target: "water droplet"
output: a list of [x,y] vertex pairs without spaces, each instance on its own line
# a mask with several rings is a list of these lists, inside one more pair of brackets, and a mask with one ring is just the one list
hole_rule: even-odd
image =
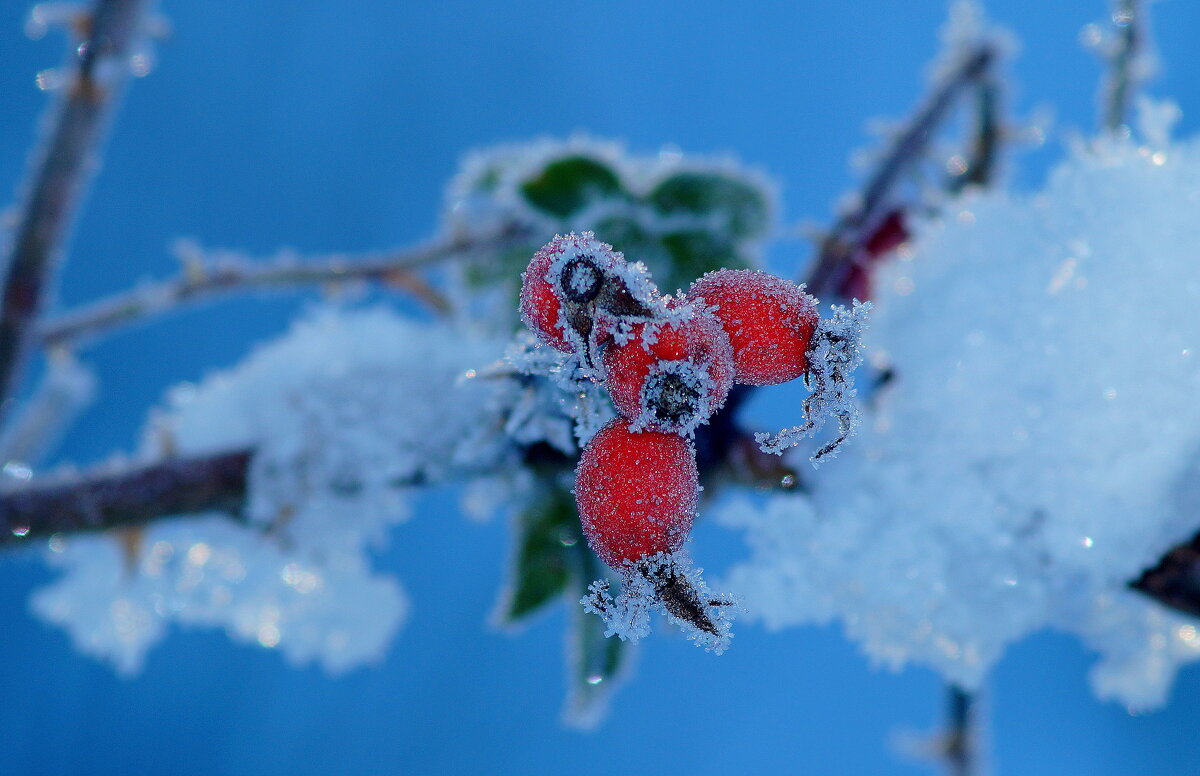
[[148,75],[153,69],[153,58],[147,54],[139,53],[130,57],[130,71],[134,77],[142,78]]
[[30,527],[26,525],[22,525],[13,527],[11,531],[14,536],[20,537],[24,537],[28,535],[30,531]]
[[586,681],[588,684],[593,686],[601,684],[604,680],[603,676],[596,674],[587,676]]
[[1087,536],[1084,536],[1081,541],[1081,545],[1085,548],[1090,548],[1093,546],[1094,542],[1092,538]]
[[796,483],[796,479],[795,475],[791,474],[787,474],[782,477],[780,481],[781,486],[785,488],[789,488],[794,487]]
[[35,82],[39,90],[46,91],[52,91],[62,87],[66,79],[60,70],[53,68],[40,71],[35,77]]
[[4,475],[23,481],[29,481],[33,475],[32,469],[27,464],[16,460],[5,463],[2,470]]

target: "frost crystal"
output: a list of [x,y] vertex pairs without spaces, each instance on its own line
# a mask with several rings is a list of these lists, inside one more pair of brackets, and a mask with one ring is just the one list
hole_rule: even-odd
[[1163,704],[1179,665],[1200,659],[1200,624],[1128,588],[1127,583],[1197,529],[1200,477],[1200,272],[1194,249],[1199,244],[1200,146],[1195,142],[1158,148],[1108,141],[1077,151],[1052,174],[1044,190],[1032,197],[992,193],[960,201],[958,212],[920,229],[919,252],[882,279],[870,345],[884,353],[899,375],[877,396],[878,411],[840,462],[814,481],[811,496],[778,496],[759,508],[744,502],[725,513],[724,521],[745,531],[752,557],[732,570],[725,583],[746,597],[748,608],[770,627],[839,620],[870,656],[888,665],[928,664],[962,687],[977,688],[1008,645],[1043,627],[1074,633],[1101,656],[1091,678],[1096,693],[1139,709]]
[[838,423],[838,436],[818,449],[810,458],[815,468],[824,458],[835,456],[842,443],[858,428],[860,414],[856,401],[857,392],[854,387],[854,374],[863,361],[862,336],[872,304],[854,301],[852,307],[834,306],[832,316],[821,321],[816,329],[808,352],[809,368],[807,375],[810,391],[803,404],[805,420],[803,424],[773,434],[756,433],[754,438],[764,452],[778,454],[819,433],[827,418],[833,417]]
[[605,580],[593,582],[588,588],[589,594],[580,600],[585,611],[596,614],[602,618],[606,626],[605,636],[618,636],[623,640],[636,641],[650,634],[650,613],[654,610],[661,612],[691,640],[716,654],[721,654],[728,648],[731,638],[732,616],[737,605],[730,595],[714,595],[702,578],[702,569],[694,568],[688,554],[683,550],[673,553],[661,553],[625,563],[620,570],[622,580],[622,588],[615,598],[611,595],[609,582]]

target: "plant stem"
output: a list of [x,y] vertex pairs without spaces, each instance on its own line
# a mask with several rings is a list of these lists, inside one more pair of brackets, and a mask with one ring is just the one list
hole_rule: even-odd
[[42,323],[38,330],[44,346],[80,343],[134,323],[177,310],[186,305],[244,292],[361,281],[389,283],[409,290],[439,312],[447,312],[448,302],[435,290],[419,279],[416,269],[478,253],[495,252],[520,243],[528,234],[518,227],[509,227],[494,235],[482,238],[453,238],[410,248],[356,255],[340,253],[302,258],[284,251],[267,260],[255,261],[230,252],[205,253],[198,250],[180,275],[168,280],[123,292],[56,316]]
[[947,771],[951,776],[972,776],[976,773],[977,759],[977,728],[974,696],[951,683],[947,688],[946,702],[947,724],[941,748]]
[[109,466],[76,475],[15,487],[0,494],[0,547],[55,534],[98,530],[139,525],[161,517],[215,511],[238,515],[244,503],[251,451],[241,450],[194,458],[169,458],[144,466]]
[[73,68],[61,98],[51,106],[47,138],[35,156],[26,185],[27,195],[19,211],[12,241],[4,257],[3,289],[0,298],[0,415],[8,409],[19,386],[22,370],[37,344],[34,324],[63,253],[72,222],[96,163],[96,154],[104,136],[104,128],[130,71],[128,63],[152,0],[96,0],[88,18],[86,39],[71,51],[68,66]]
[[1137,72],[1138,62],[1144,47],[1144,21],[1142,17],[1144,10],[1139,0],[1117,0],[1112,17],[1117,36],[1115,48],[1109,56],[1109,69],[1105,87],[1102,108],[1102,127],[1112,133],[1125,125],[1133,96],[1141,79]]
[[866,241],[891,207],[891,193],[906,173],[922,160],[936,129],[946,118],[962,91],[981,80],[992,66],[997,54],[991,43],[982,43],[964,55],[958,66],[948,74],[900,132],[889,151],[868,181],[856,205],[842,216],[821,243],[818,255],[806,280],[809,292],[820,297],[835,292],[861,252]]

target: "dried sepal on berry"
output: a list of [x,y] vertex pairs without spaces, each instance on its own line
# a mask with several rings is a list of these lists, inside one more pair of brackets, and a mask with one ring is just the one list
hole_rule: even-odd
[[575,496],[584,533],[592,549],[609,567],[618,568],[625,562],[662,552],[674,552],[683,546],[695,517],[699,491],[698,472],[692,443],[677,435],[650,431],[634,432],[626,419],[617,416],[596,434],[583,449],[576,474]]
[[808,354],[809,365],[808,380],[810,392],[803,402],[804,423],[775,433],[756,433],[755,438],[764,452],[777,454],[820,432],[827,418],[834,418],[838,425],[838,435],[815,452],[810,459],[815,466],[824,459],[834,454],[843,442],[853,433],[861,414],[855,401],[854,373],[861,364],[863,357],[862,335],[871,304],[855,301],[851,308],[833,306],[833,316],[821,321],[813,335]]
[[733,351],[728,337],[718,320],[701,304],[676,306],[662,317],[632,326],[624,340],[610,344],[604,352],[605,384],[617,410],[630,419],[634,430],[647,429],[689,436],[723,406],[734,379]]
[[563,352],[573,355],[600,378],[600,351],[616,331],[627,328],[631,321],[650,320],[663,312],[665,307],[644,265],[638,262],[627,264],[622,255],[607,244],[596,240],[591,232],[558,235],[535,254],[523,276],[521,307],[523,320],[542,341]]
[[733,348],[737,383],[756,386],[780,384],[803,376],[808,369],[808,350],[812,334],[819,320],[816,300],[804,292],[804,287],[767,273],[751,270],[721,270],[708,273],[693,283],[686,296],[711,307],[729,335]]
[[618,568],[622,583],[619,593],[613,597],[608,580],[599,580],[592,583],[586,596],[581,601],[585,611],[598,614],[606,625],[605,636],[615,635],[623,640],[636,641],[650,633],[650,613],[657,609],[698,645],[717,654],[723,653],[728,647],[732,638],[732,618],[738,607],[730,594],[713,594],[702,578],[702,570],[694,567],[686,551],[660,553],[624,563]]

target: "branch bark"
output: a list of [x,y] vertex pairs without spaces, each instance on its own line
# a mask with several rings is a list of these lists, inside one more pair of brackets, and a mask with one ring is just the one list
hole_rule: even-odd
[[947,727],[944,733],[940,749],[947,773],[953,776],[973,776],[977,771],[978,749],[976,716],[974,695],[952,684],[947,686]]
[[1145,36],[1142,3],[1137,0],[1117,0],[1112,16],[1117,36],[1115,48],[1109,56],[1109,71],[1104,90],[1102,127],[1111,132],[1116,131],[1126,123],[1130,104],[1141,78],[1137,71],[1139,58],[1143,52]]
[[1166,554],[1155,567],[1147,570],[1137,579],[1130,582],[1130,587],[1149,596],[1164,605],[1183,613],[1200,617],[1200,533],[1196,533],[1190,540],[1175,547]]
[[198,248],[185,262],[185,270],[175,278],[123,292],[48,319],[39,326],[40,339],[46,347],[80,343],[118,329],[193,304],[245,292],[360,281],[388,283],[411,291],[440,312],[446,312],[447,303],[440,295],[419,281],[414,270],[473,254],[499,251],[519,244],[529,235],[521,227],[511,226],[483,238],[450,238],[414,247],[356,255],[337,253],[302,258],[285,251],[262,261],[247,260],[228,251],[207,254]]
[[47,138],[32,165],[26,185],[27,192],[4,263],[3,291],[0,295],[0,415],[6,410],[19,386],[22,369],[36,345],[34,321],[40,311],[66,243],[73,219],[95,166],[95,154],[102,141],[107,120],[129,74],[128,61],[152,0],[96,0],[88,18],[86,39],[71,51],[72,71],[62,97],[52,106]]
[[822,240],[818,255],[806,280],[809,292],[821,297],[836,292],[864,249],[865,243],[892,207],[891,194],[906,173],[921,161],[938,126],[943,123],[962,92],[985,77],[997,57],[997,52],[991,44],[984,42],[965,55],[958,66],[947,75],[924,104],[908,122],[866,185],[856,205],[839,219],[833,228]]
[[0,493],[0,538],[0,547],[51,535],[140,525],[161,517],[215,511],[239,514],[244,503],[251,451],[241,450],[194,458],[168,459],[138,467],[108,467],[65,478],[10,488]]

